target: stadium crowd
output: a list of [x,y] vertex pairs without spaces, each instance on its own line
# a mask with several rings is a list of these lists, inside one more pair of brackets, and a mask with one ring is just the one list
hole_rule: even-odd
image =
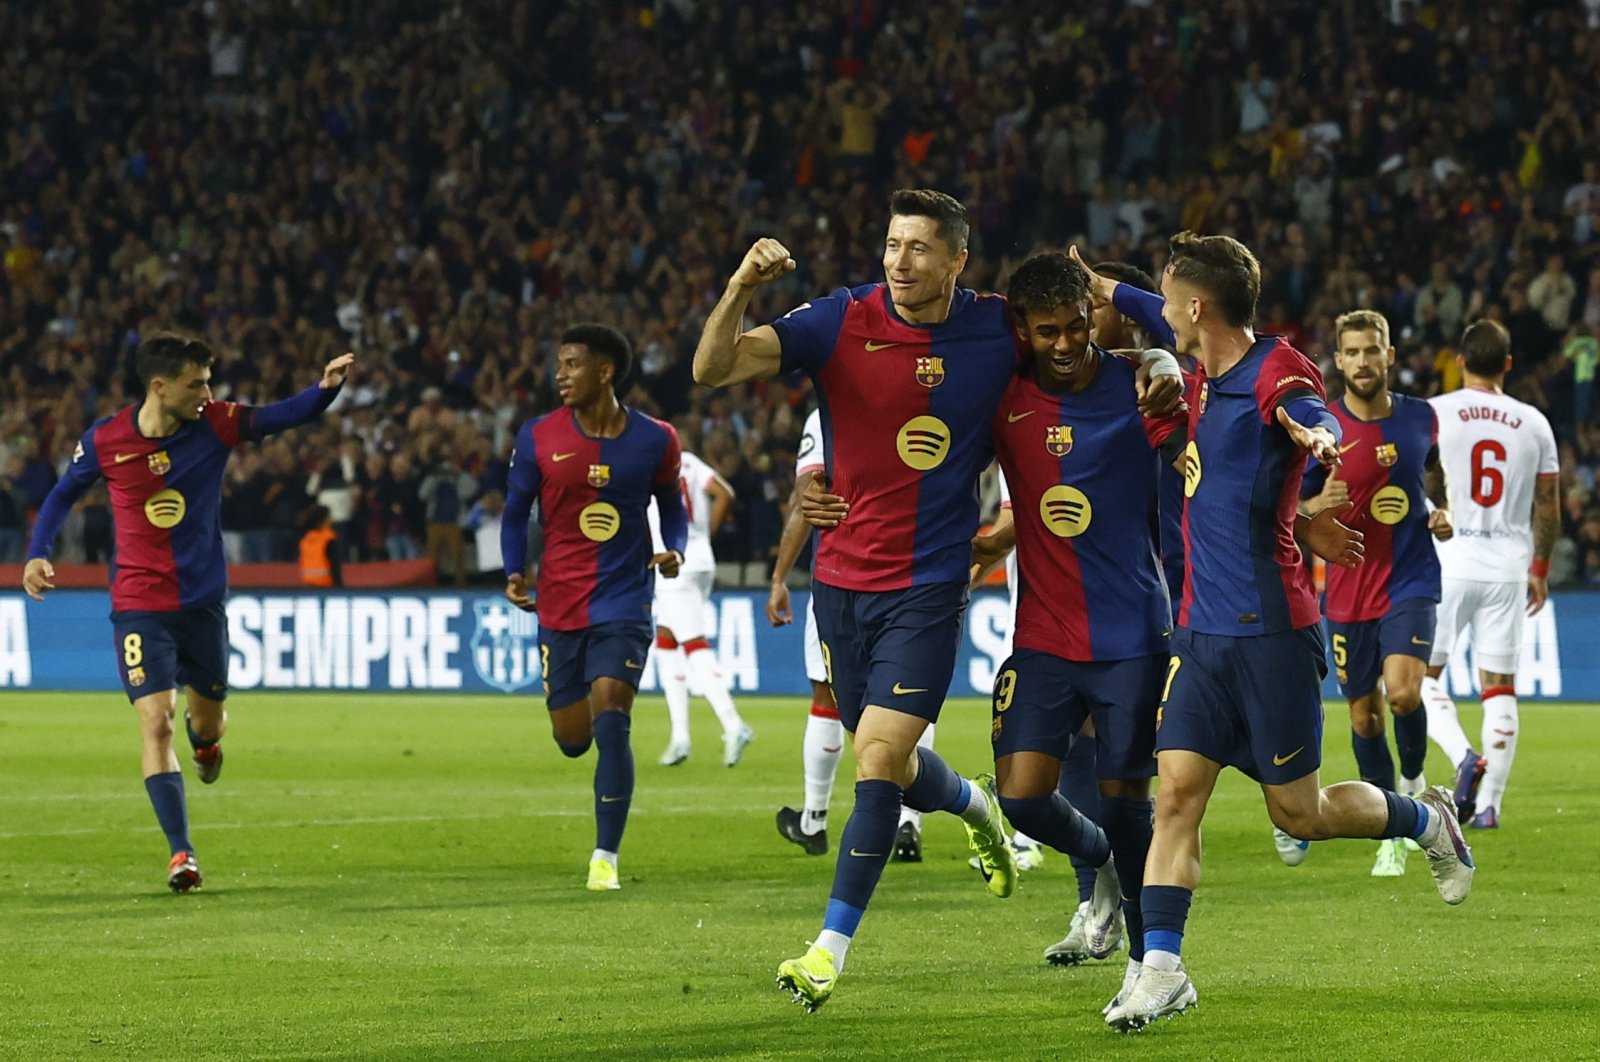
[[[1468,5],[1381,0],[1229,0],[1216,4],[841,0],[471,3],[426,8],[385,0],[22,3],[0,7],[0,283],[0,562],[20,560],[29,521],[90,421],[132,400],[125,358],[144,334],[170,327],[201,333],[217,351],[217,397],[270,402],[311,383],[339,350],[359,354],[355,380],[329,425],[251,449],[231,466],[222,519],[235,560],[288,560],[308,515],[325,505],[351,559],[435,556],[460,575],[463,538],[498,521],[512,430],[526,415],[552,408],[555,338],[575,320],[606,320],[634,339],[639,378],[629,401],[676,424],[685,442],[729,479],[739,498],[716,547],[722,559],[764,561],[776,547],[807,398],[805,385],[759,384],[710,393],[691,384],[688,355],[724,278],[754,238],[775,234],[797,253],[798,271],[761,291],[751,311],[763,319],[820,291],[877,278],[884,201],[895,186],[940,187],[963,199],[976,222],[966,285],[991,289],[1030,251],[1072,242],[1159,273],[1169,233],[1186,228],[1238,236],[1262,258],[1264,331],[1281,332],[1328,369],[1333,317],[1361,305],[1387,313],[1400,355],[1398,389],[1423,396],[1460,386],[1452,344],[1476,317],[1502,319],[1515,341],[1511,392],[1547,410],[1562,442],[1564,532],[1551,583],[1600,582],[1600,420],[1594,393],[1600,339],[1600,1],[1517,0]],[[105,560],[111,521],[102,489],[68,523],[61,558]],[[499,569],[489,533],[477,565]]]

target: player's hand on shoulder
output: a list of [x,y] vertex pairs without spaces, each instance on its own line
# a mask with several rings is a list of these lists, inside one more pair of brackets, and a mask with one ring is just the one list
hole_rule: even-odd
[[1338,520],[1333,509],[1325,509],[1297,524],[1297,532],[1302,544],[1329,563],[1353,569],[1364,560],[1364,534]]
[[647,566],[658,571],[662,576],[669,579],[677,577],[683,561],[682,556],[675,551],[668,551],[652,555]]
[[332,389],[341,386],[355,360],[355,355],[348,352],[330,361],[326,366],[319,386],[325,389]]
[[790,591],[782,580],[776,580],[771,585],[766,606],[766,615],[772,626],[778,627],[792,623],[793,618]]
[[46,558],[33,558],[25,564],[23,576],[23,589],[33,600],[43,602],[43,591],[56,588],[51,581],[55,574],[53,567]]
[[829,494],[819,478],[813,478],[802,494],[799,501],[802,517],[813,527],[829,529],[839,526],[849,512],[849,505],[842,496]]
[[506,599],[516,607],[526,612],[532,612],[536,610],[536,602],[530,593],[524,576],[520,574],[509,576],[505,592]]
[[774,280],[798,267],[787,248],[775,239],[765,237],[758,240],[749,250],[731,278],[735,285],[750,288]]
[[1135,378],[1135,386],[1139,412],[1146,417],[1163,416],[1174,412],[1182,401],[1184,393],[1184,385],[1181,373],[1174,375],[1167,373],[1158,373],[1159,363],[1144,361],[1138,367]]
[[1447,541],[1452,538],[1454,533],[1453,524],[1448,510],[1436,509],[1429,514],[1428,521],[1428,531],[1439,541]]

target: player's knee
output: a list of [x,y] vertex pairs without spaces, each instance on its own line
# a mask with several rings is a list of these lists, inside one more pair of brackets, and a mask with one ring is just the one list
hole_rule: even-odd
[[586,739],[579,742],[569,742],[557,737],[554,742],[565,757],[576,758],[583,756],[592,745],[592,739]]
[[1388,696],[1390,709],[1395,716],[1407,716],[1418,710],[1422,703],[1421,687],[1420,682],[1414,686],[1400,686],[1389,690]]
[[1018,796],[1000,795],[999,802],[1004,817],[1014,828],[1034,837],[1048,832],[1046,828],[1050,815],[1053,793],[1040,795]]
[[1354,732],[1361,738],[1368,739],[1379,737],[1385,733],[1385,719],[1376,704],[1367,704],[1358,708],[1352,705],[1351,721]]
[[862,738],[858,736],[855,745],[858,780],[883,780],[894,781],[902,785],[907,782],[909,750],[899,747],[893,742],[880,737]]

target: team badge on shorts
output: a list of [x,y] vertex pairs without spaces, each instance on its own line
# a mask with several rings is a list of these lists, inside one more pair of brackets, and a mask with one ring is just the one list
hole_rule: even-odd
[[1045,448],[1052,456],[1062,457],[1070,453],[1073,447],[1073,430],[1071,425],[1051,425],[1046,427],[1045,440]]
[[153,475],[164,476],[171,470],[171,462],[168,454],[164,449],[148,455],[148,468]]
[[942,357],[925,356],[916,358],[915,377],[918,383],[928,388],[935,388],[944,382],[945,376]]
[[141,667],[133,667],[128,669],[127,676],[128,684],[132,686],[142,686],[146,680],[146,675],[145,670]]
[[1390,467],[1396,464],[1398,457],[1397,444],[1391,443],[1385,443],[1376,447],[1376,459],[1379,466]]
[[610,479],[610,466],[605,464],[591,464],[588,469],[588,483],[592,486],[599,488],[608,484]]

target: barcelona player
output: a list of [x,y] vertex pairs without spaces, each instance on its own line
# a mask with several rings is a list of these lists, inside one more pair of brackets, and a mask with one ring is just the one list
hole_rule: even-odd
[[[1001,808],[1013,826],[1098,870],[1082,930],[1087,957],[1108,958],[1121,940],[1125,908],[1130,958],[1123,984],[1124,992],[1140,973],[1143,948],[1139,901],[1151,831],[1156,710],[1167,665],[1172,610],[1160,568],[1158,537],[1159,471],[1182,453],[1188,426],[1186,409],[1158,418],[1143,418],[1133,398],[1133,363],[1091,344],[1088,274],[1063,253],[1034,255],[1017,268],[1007,286],[1007,300],[1032,357],[1008,389],[993,426],[997,455],[1011,492],[1013,520],[998,534],[980,537],[974,545],[975,563],[984,566],[1015,543],[1018,572],[1013,651],[998,675],[993,698],[992,735]],[[1082,724],[1091,716],[1096,724],[1100,826],[1079,812],[1057,789],[1063,758]]]
[[[537,611],[545,693],[555,743],[565,756],[579,758],[592,745],[598,750],[593,784],[597,843],[591,856],[586,887],[593,892],[620,889],[617,858],[631,805],[635,778],[630,714],[651,639],[652,569],[669,579],[678,576],[687,539],[687,518],[680,486],[680,444],[674,428],[619,403],[617,393],[632,372],[631,347],[622,333],[602,324],[579,324],[561,335],[555,383],[564,407],[525,423],[517,434],[510,468],[502,538],[507,600],[525,611]],[[526,573],[530,514],[536,501],[545,542],[535,595],[530,595]],[[652,554],[647,512],[652,497],[658,506],[663,551]]]
[[1019,349],[1002,299],[956,287],[967,260],[969,223],[961,203],[933,190],[901,190],[892,195],[883,256],[885,282],[844,290],[805,303],[773,323],[740,334],[740,323],[756,287],[796,267],[783,244],[764,237],[746,254],[704,327],[693,364],[697,382],[719,387],[785,371],[805,370],[817,387],[823,412],[824,459],[838,508],[818,539],[813,598],[829,677],[844,727],[855,734],[856,804],[841,836],[836,875],[821,933],[806,955],[780,964],[778,981],[812,1012],[830,997],[846,953],[894,845],[900,807],[954,813],[964,820],[991,893],[1004,898],[1015,888],[1016,863],[1005,837],[992,779],[965,780],[917,740],[937,717],[952,676],[966,601],[972,537],[978,524],[977,477],[990,458],[990,422],[1019,362]]
[[81,438],[66,472],[40,508],[24,572],[24,589],[37,601],[52,586],[50,556],[55,539],[76,500],[102,475],[110,491],[116,547],[111,590],[113,627],[119,674],[140,721],[144,785],[170,849],[166,881],[173,892],[186,892],[203,884],[190,836],[183,778],[172,744],[178,689],[185,689],[185,721],[198,778],[205,784],[216,782],[222,768],[229,658],[226,614],[227,572],[220,526],[221,487],[226,463],[234,447],[312,421],[333,403],[355,358],[349,353],[328,363],[319,382],[287,400],[259,407],[214,401],[209,388],[214,352],[200,339],[162,332],[141,341],[133,365],[146,390],[141,402],[95,422]]
[[[1448,540],[1452,533],[1444,470],[1439,457],[1437,416],[1429,403],[1389,391],[1387,378],[1396,358],[1385,316],[1373,310],[1355,310],[1337,319],[1335,362],[1346,383],[1345,396],[1330,407],[1343,432],[1339,466],[1331,472],[1318,462],[1310,464],[1302,488],[1302,511],[1309,515],[1329,507],[1340,513],[1340,520],[1364,534],[1365,561],[1353,570],[1335,566],[1328,570],[1325,604],[1331,650],[1339,684],[1350,705],[1353,747],[1360,778],[1387,791],[1396,791],[1396,770],[1386,742],[1384,700],[1393,716],[1402,791],[1414,796],[1425,788],[1422,777],[1427,748],[1427,717],[1422,708],[1422,684],[1434,637],[1435,613],[1440,593],[1440,566],[1432,539]],[[1372,876],[1400,876],[1405,872],[1408,838],[1381,840]],[[1275,830],[1279,854],[1292,866],[1303,860],[1307,843]]]
[[1221,768],[1235,765],[1260,783],[1273,824],[1299,839],[1412,837],[1425,849],[1441,896],[1453,905],[1466,899],[1475,870],[1447,789],[1438,786],[1413,799],[1358,781],[1323,787],[1319,780],[1322,710],[1320,683],[1326,667],[1318,604],[1296,540],[1296,529],[1347,565],[1359,562],[1358,541],[1326,512],[1299,526],[1298,495],[1309,453],[1331,468],[1339,463],[1340,424],[1327,407],[1319,370],[1279,336],[1257,335],[1251,329],[1260,288],[1259,264],[1249,250],[1233,238],[1182,233],[1172,239],[1159,297],[1098,277],[1101,292],[1155,335],[1197,359],[1202,375],[1185,454],[1185,585],[1157,723],[1158,791],[1155,826],[1141,899],[1146,955],[1137,979],[1105,1016],[1111,1027],[1128,1030],[1191,1007],[1198,997],[1179,954],[1200,864],[1200,824]]

